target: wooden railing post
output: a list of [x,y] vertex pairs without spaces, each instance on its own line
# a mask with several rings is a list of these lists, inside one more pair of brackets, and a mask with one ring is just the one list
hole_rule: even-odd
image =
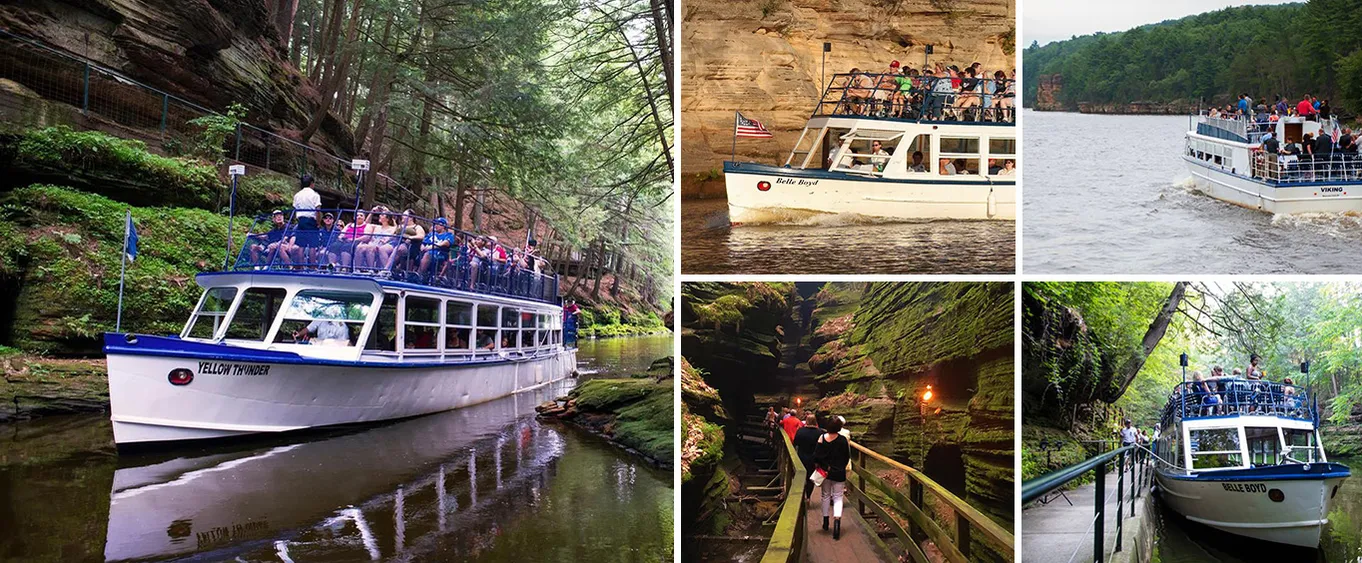
[[957,536],[957,547],[962,554],[968,558],[971,554],[971,534],[970,521],[960,512],[956,510]]
[[[866,515],[865,511],[866,507],[864,500],[864,494],[866,490],[864,476],[858,473],[858,489],[862,494],[858,496],[858,514],[862,516]],[[864,471],[868,471],[865,464],[865,455],[863,450],[857,450],[857,465]]]
[[[915,507],[921,509],[923,505],[923,486],[914,476],[908,475],[909,485],[909,502]],[[925,535],[925,530],[922,530],[910,520],[909,525],[909,533],[915,540],[919,540],[921,535]]]

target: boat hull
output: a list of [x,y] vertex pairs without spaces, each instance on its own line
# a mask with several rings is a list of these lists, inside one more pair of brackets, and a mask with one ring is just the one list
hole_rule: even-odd
[[[465,364],[429,364],[413,366],[310,364],[303,362],[221,361],[205,356],[144,355],[110,352],[107,357],[112,421],[115,441],[119,445],[190,440],[292,431],[317,427],[398,419],[470,406],[562,380],[575,372],[576,350],[568,349],[528,358],[497,360]],[[182,367],[194,373],[191,383],[174,386],[167,374]]]
[[[1272,542],[1313,548],[1317,546],[1339,485],[1348,476],[1345,468],[1341,474],[1332,468],[1335,464],[1315,464],[1315,469],[1325,469],[1313,474],[1308,472],[1290,477],[1268,476],[1258,479],[1246,471],[1237,471],[1233,478],[1218,479],[1205,472],[1197,478],[1159,471],[1156,475],[1161,500],[1178,513],[1190,520],[1233,534]],[[1281,501],[1273,501],[1276,495],[1279,490]]]
[[1244,207],[1278,214],[1362,212],[1362,184],[1343,184],[1322,182],[1278,186],[1261,182],[1207,165],[1203,161],[1189,157],[1183,157],[1197,189],[1214,198]]
[[816,175],[794,170],[787,173],[749,165],[732,166],[725,169],[725,178],[730,222],[736,224],[797,220],[821,214],[851,214],[892,220],[925,220],[944,219],[967,220],[1016,220],[1016,191],[1014,182],[990,183],[981,177],[960,177],[970,179],[933,181],[895,180],[856,177],[847,174],[827,173]]

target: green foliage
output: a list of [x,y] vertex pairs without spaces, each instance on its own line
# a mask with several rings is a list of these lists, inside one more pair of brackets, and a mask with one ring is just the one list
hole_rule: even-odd
[[220,165],[225,161],[227,138],[236,134],[237,128],[241,125],[246,114],[246,108],[238,103],[232,103],[225,114],[211,114],[189,120],[188,123],[202,129],[193,152],[195,156],[205,159]]
[[717,331],[726,325],[732,325],[739,328],[745,311],[752,307],[752,303],[744,297],[730,294],[721,296],[710,303],[696,303],[692,305],[692,309],[700,323],[713,325]]
[[1060,74],[1064,78],[1058,101],[1069,105],[1077,102],[1122,103],[1133,101],[1230,103],[1242,92],[1270,104],[1278,94],[1294,101],[1307,92],[1323,98],[1335,97],[1333,106],[1353,112],[1362,111],[1362,82],[1358,73],[1362,48],[1362,26],[1357,14],[1362,12],[1362,0],[1311,0],[1304,4],[1235,7],[1140,27],[1125,32],[1084,36],[1040,46],[1036,44],[1025,50],[1023,95],[1028,105],[1034,103],[1040,75]]
[[[121,139],[96,131],[74,131],[67,127],[61,126],[28,131],[16,137],[0,137],[0,153],[11,145],[15,153],[14,168],[62,176],[88,184],[90,190],[108,193],[110,181],[137,185],[154,193],[150,198],[164,204],[209,208],[222,186],[214,168],[192,159],[163,157],[149,152],[143,142]],[[147,198],[149,194],[127,194],[129,199]]]
[[[99,333],[113,330],[122,250],[124,215],[129,206],[104,197],[56,186],[36,185],[14,190],[5,199],[3,223],[13,226],[0,229],[0,263],[7,269],[2,274],[22,279],[13,329],[13,345],[27,351],[69,354],[95,354],[100,350]],[[130,208],[142,242],[137,260],[128,265],[123,329],[146,333],[178,333],[201,291],[192,280],[198,272],[212,269],[223,261],[227,217],[189,208]],[[247,228],[238,222],[238,242]],[[27,211],[19,215],[12,211],[21,208]]]

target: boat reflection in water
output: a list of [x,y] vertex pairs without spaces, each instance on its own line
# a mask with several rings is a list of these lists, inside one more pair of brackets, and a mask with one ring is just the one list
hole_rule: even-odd
[[[207,560],[384,560],[472,559],[496,548],[498,538],[519,519],[539,520],[549,497],[545,491],[559,477],[561,463],[575,464],[572,471],[593,472],[600,483],[586,487],[614,502],[630,494],[638,472],[656,472],[620,454],[594,463],[608,467],[580,470],[578,458],[563,460],[574,430],[540,423],[532,416],[534,406],[567,390],[558,385],[474,406],[362,430],[329,435],[301,443],[261,445],[228,453],[209,453],[172,458],[122,458],[114,478],[105,551],[107,561],[189,556]],[[670,534],[665,535],[659,548],[670,554]],[[551,537],[541,526],[577,524],[541,522],[540,537]],[[611,518],[610,526],[628,528],[631,524]],[[617,550],[628,545],[610,546],[608,538],[602,547]],[[609,496],[606,483],[615,484],[615,494]],[[669,514],[671,493],[665,490]]]

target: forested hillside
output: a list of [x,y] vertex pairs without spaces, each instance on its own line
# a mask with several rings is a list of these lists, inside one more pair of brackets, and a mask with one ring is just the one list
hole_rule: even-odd
[[1229,103],[1241,93],[1270,100],[1278,95],[1297,98],[1306,93],[1331,99],[1333,106],[1351,115],[1362,111],[1362,0],[1311,0],[1304,4],[1236,7],[1140,27],[1123,32],[1078,37],[1041,46],[1033,42],[1024,52],[1023,104],[1034,108],[1042,76],[1060,75],[1063,84],[1053,93],[1056,102],[1069,110],[1080,102],[1125,104],[1133,101]]

